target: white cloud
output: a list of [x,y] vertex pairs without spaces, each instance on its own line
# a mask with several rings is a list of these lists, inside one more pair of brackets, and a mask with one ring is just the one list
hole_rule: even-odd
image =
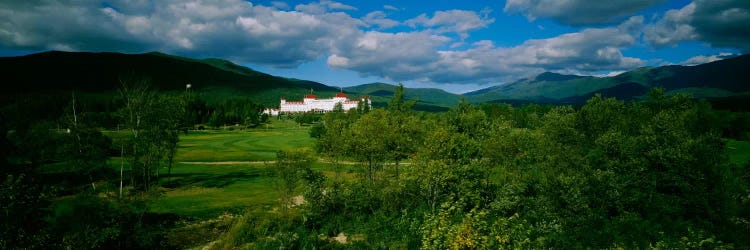
[[506,48],[499,48],[486,41],[475,44],[474,48],[463,51],[441,51],[441,60],[438,67],[450,69],[434,75],[430,78],[436,82],[493,82],[519,78],[546,71],[556,71],[567,70],[573,73],[585,74],[605,70],[628,70],[645,64],[640,59],[623,56],[620,49],[631,46],[636,43],[638,33],[633,31],[635,26],[642,26],[643,19],[639,17],[634,17],[615,28],[585,29],[580,32],[564,34],[553,38],[534,40],[529,40],[520,45]]
[[746,51],[750,50],[750,33],[747,28],[750,23],[750,2],[745,0],[697,0],[680,9],[667,11],[661,19],[656,23],[647,27],[644,31],[644,40],[657,47],[672,45],[688,40],[699,40],[707,42],[713,46],[737,48]]
[[278,1],[272,1],[271,4],[274,7],[278,9],[281,9],[285,10],[290,8],[290,7],[286,2]]
[[385,29],[389,28],[394,27],[400,24],[401,23],[392,19],[388,19],[386,13],[382,11],[374,11],[369,13],[362,18],[362,21],[367,24],[372,26],[375,25],[379,27],[381,29]]
[[385,5],[384,4],[383,9],[388,10],[395,11],[399,11],[399,8],[396,7],[391,5]]
[[357,8],[352,6],[341,3],[328,0],[322,0],[316,3],[302,4],[295,6],[295,10],[307,13],[314,14],[322,14],[327,12],[330,10],[357,10]]
[[364,33],[350,44],[337,47],[328,58],[329,65],[333,67],[351,69],[359,72],[365,76],[377,76],[396,80],[415,79],[428,73],[429,67],[423,67],[439,59],[436,53],[438,47],[451,40],[446,37],[431,34],[427,32],[411,32],[389,33],[370,31]]
[[729,58],[736,56],[735,54],[731,53],[718,53],[720,54],[707,56],[703,55],[700,55],[692,57],[678,64],[681,64],[679,65],[692,66],[707,63]]
[[670,10],[666,12],[663,18],[654,25],[647,26],[644,30],[644,39],[654,45],[658,46],[671,45],[686,40],[690,40],[698,38],[698,36],[694,28],[689,24],[695,11],[695,3],[691,3],[679,10]]
[[507,0],[504,9],[505,13],[520,13],[526,16],[529,20],[533,21],[537,18],[551,18],[563,24],[579,26],[580,25],[603,24],[611,23],[621,18],[634,14],[655,4],[665,0],[640,0],[618,1],[563,0]]
[[[359,29],[364,23],[343,13],[331,12],[316,14],[294,11],[281,11],[273,7],[257,6],[243,0],[143,1],[132,0],[113,3],[111,7],[103,7],[96,1],[76,1],[64,4],[57,1],[46,1],[39,5],[22,2],[0,2],[0,45],[33,50],[61,49],[70,50],[140,52],[156,50],[188,56],[225,58],[242,63],[252,63],[284,67],[291,67],[326,56],[334,45],[359,33]],[[330,1],[320,1],[319,5],[332,9],[348,9],[349,7]]]
[[[471,48],[464,50],[442,50],[435,52],[437,48],[449,42],[448,37],[436,36],[428,36],[424,33],[401,33],[401,39],[385,33],[367,33],[357,44],[357,48],[342,51],[329,58],[329,62],[347,58],[347,64],[328,64],[340,68],[352,69],[368,76],[382,76],[396,81],[415,80],[440,83],[473,83],[477,84],[499,82],[525,77],[545,71],[562,71],[586,73],[615,70],[628,70],[644,65],[641,59],[623,56],[620,49],[634,45],[637,41],[638,31],[643,23],[643,17],[634,17],[614,28],[585,29],[580,32],[570,33],[547,39],[529,40],[520,45],[512,47],[496,47],[491,41],[485,40],[474,43]],[[406,43],[400,46],[392,45]]]
[[433,29],[439,33],[455,33],[460,35],[462,39],[468,38],[468,33],[475,30],[485,28],[490,24],[492,24],[495,20],[494,18],[490,18],[486,15],[490,12],[486,9],[481,13],[463,10],[450,10],[446,11],[436,11],[431,18],[424,14],[404,22],[411,27],[423,27]]
[[[249,63],[280,67],[294,67],[306,62],[324,59],[330,67],[354,70],[365,76],[376,76],[399,81],[411,80],[447,84],[492,83],[529,76],[544,71],[570,70],[583,73],[630,69],[644,64],[640,59],[623,56],[620,49],[635,45],[644,18],[634,17],[616,27],[589,29],[545,39],[528,40],[516,46],[498,47],[489,39],[471,43],[465,39],[471,32],[485,28],[495,20],[488,17],[488,11],[479,12],[460,10],[437,11],[430,16],[423,14],[406,22],[415,29],[398,32],[386,32],[382,30],[400,24],[395,20],[390,20],[384,12],[374,11],[357,20],[341,10],[352,10],[353,7],[329,1],[294,6],[299,11],[284,11],[278,3],[273,6],[254,5],[244,0],[195,0],[187,1],[169,0],[161,1],[123,0],[109,6],[103,6],[93,1],[75,1],[63,4],[57,1],[46,1],[34,4],[23,1],[11,2],[0,1],[0,47],[33,50],[61,49],[66,50],[141,52],[156,50],[191,57],[214,57],[225,58],[240,63]],[[372,30],[367,27],[377,27],[381,30]]]

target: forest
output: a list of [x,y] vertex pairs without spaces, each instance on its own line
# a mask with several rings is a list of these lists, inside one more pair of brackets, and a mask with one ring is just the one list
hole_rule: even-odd
[[[403,86],[398,87],[385,108],[362,107],[347,111],[339,109],[322,115],[310,114],[274,118],[258,115],[263,106],[242,97],[208,102],[198,92],[153,92],[144,81],[125,83],[112,98],[82,93],[6,98],[0,111],[0,174],[4,177],[0,191],[0,249],[64,248],[69,249],[160,249],[197,247],[201,244],[179,245],[185,242],[209,243],[211,249],[520,249],[559,248],[743,249],[750,245],[750,164],[745,141],[750,140],[750,113],[714,109],[708,102],[654,88],[640,100],[624,101],[595,95],[580,107],[531,104],[516,106],[499,103],[471,104],[463,99],[447,112],[423,112],[413,110],[416,100],[405,100]],[[200,129],[240,130],[287,133],[267,128],[278,119],[292,121],[314,141],[310,147],[293,147],[275,151],[257,175],[267,179],[271,204],[267,210],[231,210],[232,217],[206,231],[194,230],[175,237],[177,224],[192,218],[154,211],[153,202],[184,183],[173,173],[185,165],[174,160],[190,146],[183,140]]]

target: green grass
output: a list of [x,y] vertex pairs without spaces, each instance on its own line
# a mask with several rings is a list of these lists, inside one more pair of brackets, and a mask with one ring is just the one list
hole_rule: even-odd
[[180,162],[250,161],[270,161],[275,160],[276,152],[280,150],[299,149],[305,148],[312,150],[314,139],[309,136],[309,130],[305,128],[290,127],[289,121],[276,121],[267,128],[262,128],[246,131],[192,131],[188,134],[180,137],[179,149],[175,159]]
[[270,166],[258,165],[196,165],[178,164],[174,167],[171,180],[163,179],[162,183],[166,186],[175,188],[165,190],[164,194],[150,204],[150,211],[158,213],[172,213],[183,216],[206,218],[215,217],[225,212],[238,213],[248,209],[255,211],[268,211],[276,203],[277,195],[273,178],[268,172]]
[[[301,127],[289,120],[273,120],[269,126],[251,130],[192,131],[187,135],[181,135],[171,179],[162,178],[162,183],[165,187],[163,195],[151,203],[150,208],[153,213],[172,213],[183,216],[202,218],[213,218],[225,212],[238,213],[245,211],[268,212],[277,204],[278,194],[271,171],[273,164],[256,163],[252,164],[189,164],[180,162],[214,162],[247,161],[258,162],[275,160],[277,151],[293,149],[312,149],[314,141],[309,135],[309,128]],[[315,168],[320,170],[327,169],[326,164],[316,164]]]
[[750,141],[745,141],[727,140],[727,151],[729,155],[729,159],[732,164],[742,165],[747,164],[750,159]]
[[[273,210],[278,205],[278,191],[271,171],[274,165],[269,161],[276,161],[276,151],[294,149],[313,149],[315,140],[309,136],[309,127],[300,126],[290,120],[283,120],[272,119],[272,122],[259,128],[246,130],[228,129],[205,131],[191,131],[186,135],[181,133],[171,177],[167,178],[166,163],[160,168],[161,178],[161,195],[150,202],[149,208],[152,213],[169,213],[199,219],[210,219],[227,212],[238,214],[246,211],[265,213]],[[355,177],[354,170],[357,166],[345,165],[336,167],[329,163],[318,162],[311,167],[331,178],[351,179]],[[112,157],[109,161],[109,167],[119,173],[120,157]],[[106,135],[117,139],[128,135],[126,131],[119,132],[107,132]],[[127,173],[130,169],[126,160],[124,169]],[[211,162],[223,162],[227,164],[211,164]]]

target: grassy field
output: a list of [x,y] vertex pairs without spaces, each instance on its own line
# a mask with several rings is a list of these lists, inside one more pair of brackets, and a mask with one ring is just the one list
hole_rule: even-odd
[[299,127],[290,120],[276,120],[271,125],[256,129],[240,131],[236,130],[232,131],[225,130],[215,131],[192,131],[187,135],[181,135],[176,162],[206,162],[229,161],[270,161],[275,159],[275,155],[278,150],[299,149],[303,148],[312,149],[315,140],[309,136],[309,129],[305,127]]
[[747,164],[748,161],[750,161],[750,141],[745,141],[727,140],[727,150],[729,155],[729,159],[731,163],[740,165]]
[[[269,126],[252,130],[194,131],[180,137],[179,148],[170,179],[163,178],[162,183],[165,187],[162,195],[151,203],[151,211],[158,213],[171,213],[183,216],[202,218],[212,218],[226,212],[237,213],[245,211],[266,212],[272,210],[277,203],[278,195],[271,171],[273,163],[263,161],[274,161],[278,150],[299,149],[313,149],[314,139],[310,138],[308,127],[300,127],[288,120],[275,120]],[[317,163],[312,167],[329,175],[334,174],[331,164]],[[340,171],[346,171],[352,167],[342,167]]]
[[150,207],[152,212],[161,213],[172,213],[183,216],[206,218],[215,217],[225,212],[238,213],[248,209],[256,211],[267,211],[276,203],[277,195],[273,178],[268,172],[270,166],[260,165],[211,165],[189,164],[178,164],[174,167],[172,180],[162,180],[169,188],[165,188],[162,196],[152,202]]

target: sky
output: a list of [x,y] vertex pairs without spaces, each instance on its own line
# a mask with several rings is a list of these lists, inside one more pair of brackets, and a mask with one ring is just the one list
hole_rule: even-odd
[[269,74],[316,81],[333,86],[349,86],[373,82],[402,83],[406,86],[439,88],[456,94],[501,84],[547,72],[583,75],[607,76],[646,66],[701,64],[750,52],[750,0],[625,0],[621,1],[559,0],[458,1],[452,0],[412,1],[397,0],[311,1],[178,0],[119,0],[113,1],[75,0],[0,0],[0,56],[15,56],[51,50],[70,51],[141,53],[155,51],[195,58],[222,58]]

